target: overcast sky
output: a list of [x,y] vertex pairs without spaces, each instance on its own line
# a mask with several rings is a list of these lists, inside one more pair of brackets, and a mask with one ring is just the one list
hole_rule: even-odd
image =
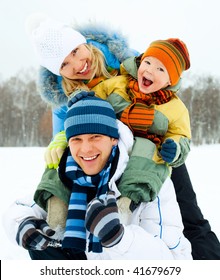
[[68,23],[75,21],[79,23],[83,23],[90,19],[94,19],[99,22],[103,22],[118,28],[127,35],[131,46],[141,52],[144,51],[151,41],[159,39],[166,39],[172,37],[178,37],[184,41],[187,45],[190,53],[191,61],[191,69],[187,72],[194,73],[202,73],[220,76],[220,12],[220,0],[111,0],[107,1],[103,0],[9,0],[5,1],[1,0],[0,13],[0,78],[7,78],[17,73],[20,69],[32,66],[36,67],[38,65],[24,27],[27,16],[34,12],[44,12],[56,19],[59,19]]

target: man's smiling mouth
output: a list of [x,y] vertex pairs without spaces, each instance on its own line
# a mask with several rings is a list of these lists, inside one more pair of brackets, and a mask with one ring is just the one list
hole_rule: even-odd
[[99,156],[97,155],[90,157],[82,157],[82,159],[86,161],[90,161],[95,159]]

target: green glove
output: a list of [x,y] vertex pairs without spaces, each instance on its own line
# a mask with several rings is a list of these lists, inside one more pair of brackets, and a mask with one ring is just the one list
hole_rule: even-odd
[[61,158],[65,149],[68,145],[67,139],[66,138],[65,131],[62,131],[57,134],[56,134],[54,138],[51,142],[47,148],[44,156],[46,163],[47,167],[51,169],[54,168],[55,170],[58,166]]

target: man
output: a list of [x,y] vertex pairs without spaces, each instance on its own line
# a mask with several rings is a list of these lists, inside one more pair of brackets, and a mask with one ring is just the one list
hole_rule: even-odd
[[[191,259],[191,247],[188,241],[183,235],[183,227],[180,212],[171,180],[167,178],[159,194],[153,202],[141,203],[132,209],[130,200],[121,196],[117,187],[117,183],[123,172],[129,159],[129,152],[133,145],[133,136],[129,129],[117,120],[112,106],[107,102],[94,96],[94,93],[81,92],[70,100],[65,122],[65,130],[69,145],[61,160],[59,168],[59,176],[63,184],[63,192],[69,192],[65,200],[60,193],[53,192],[51,185],[55,187],[61,183],[56,176],[48,177],[44,184],[50,185],[50,195],[48,190],[36,192],[35,199],[39,205],[44,206],[45,211],[37,205],[23,200],[12,205],[6,218],[11,221],[5,223],[7,232],[21,246],[28,250],[32,259],[162,259]],[[58,233],[58,227],[50,228],[46,221],[51,213],[47,213],[49,200],[56,195],[68,205],[66,223],[63,234]],[[44,198],[46,203],[41,203]],[[56,248],[57,243],[61,246]]]

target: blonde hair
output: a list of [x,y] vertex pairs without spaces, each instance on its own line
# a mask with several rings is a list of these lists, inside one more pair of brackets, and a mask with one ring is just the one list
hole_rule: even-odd
[[[93,69],[93,74],[89,82],[94,78],[103,76],[106,78],[110,78],[114,76],[110,74],[106,68],[105,58],[103,54],[99,49],[94,46],[89,44],[85,44],[85,45],[91,53],[91,60],[92,62],[91,69]],[[62,85],[63,89],[66,95],[68,96],[74,91],[78,89],[80,89],[89,90],[88,86],[81,80],[75,80],[67,78],[63,76]]]

